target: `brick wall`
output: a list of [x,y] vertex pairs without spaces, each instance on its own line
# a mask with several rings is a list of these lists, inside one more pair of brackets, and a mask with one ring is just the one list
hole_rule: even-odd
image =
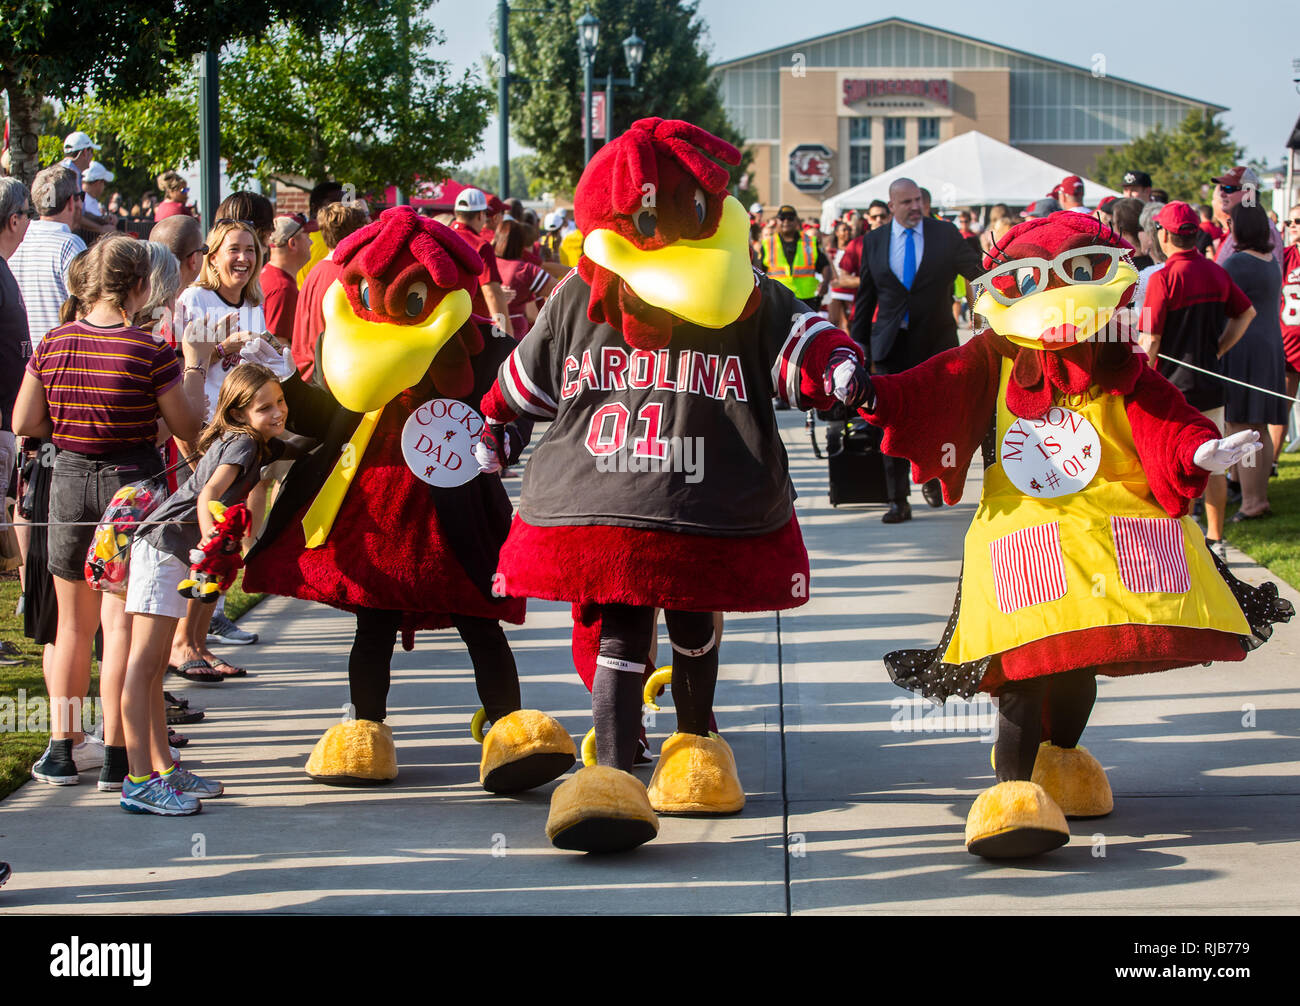
[[276,213],[307,213],[309,208],[309,193],[300,189],[277,183],[275,193]]

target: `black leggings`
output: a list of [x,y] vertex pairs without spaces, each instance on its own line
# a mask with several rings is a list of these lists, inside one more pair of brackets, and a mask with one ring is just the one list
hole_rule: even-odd
[[[644,670],[654,629],[654,608],[611,604],[601,606],[599,652],[592,690],[592,702],[598,764],[631,770],[640,736]],[[668,633],[674,648],[672,688],[679,732],[708,736],[718,669],[718,653],[712,613],[664,610]]]
[[1046,710],[1051,743],[1058,747],[1071,748],[1076,746],[1088,720],[1096,698],[1096,668],[1082,668],[1071,671],[1007,684],[999,691],[998,726],[994,757],[998,782],[1030,780],[1043,732],[1043,717]]
[[[383,722],[386,716],[386,700],[390,685],[392,655],[403,617],[400,611],[366,609],[357,613],[357,626],[349,661],[350,692],[356,718]],[[493,722],[521,707],[518,675],[512,652],[499,622],[490,618],[456,615],[453,622],[467,648],[474,668],[476,688],[488,719]]]

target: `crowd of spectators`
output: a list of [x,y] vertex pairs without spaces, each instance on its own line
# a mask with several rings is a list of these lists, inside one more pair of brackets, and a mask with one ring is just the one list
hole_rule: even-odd
[[[101,766],[101,779],[114,789],[125,769],[123,703],[131,631],[120,596],[90,590],[81,570],[92,526],[117,486],[166,471],[174,491],[199,465],[199,443],[246,342],[259,337],[288,348],[303,380],[319,381],[315,366],[325,292],[338,276],[333,249],[371,219],[368,206],[328,179],[310,191],[307,214],[281,213],[260,193],[235,192],[222,203],[205,235],[183,174],[167,170],[139,198],[111,188],[116,175],[94,158],[99,146],[79,131],[65,138],[63,160],[40,171],[29,190],[16,179],[0,176],[0,489],[12,488],[19,534],[25,629],[42,646],[46,681],[56,714],[51,744],[33,771],[37,778],[64,785],[81,769]],[[1228,500],[1239,499],[1235,522],[1269,517],[1268,478],[1287,435],[1288,405],[1300,382],[1300,208],[1289,211],[1286,241],[1256,201],[1259,179],[1240,165],[1214,179],[1211,202],[1196,206],[1170,201],[1143,171],[1126,175],[1122,194],[1088,208],[1082,180],[1074,175],[1019,211],[1002,204],[937,213],[923,188],[846,212],[827,231],[791,206],[750,208],[752,261],[837,327],[851,332],[865,274],[866,236],[885,227],[896,242],[895,207],[919,205],[931,254],[960,259],[991,249],[1017,222],[1061,211],[1091,213],[1129,243],[1139,278],[1130,309],[1151,361],[1226,433],[1258,429],[1266,445],[1256,467],[1210,485],[1203,507],[1210,541],[1221,554]],[[470,187],[439,217],[484,258],[474,309],[517,339],[524,337],[557,281],[578,262],[583,236],[565,207],[545,214]],[[215,607],[191,601],[172,634],[167,667],[188,680],[215,683],[247,673],[212,652],[213,642],[255,642]],[[70,710],[88,694],[91,652],[99,645],[103,736],[88,736]],[[162,723],[182,708],[150,680],[140,723]],[[962,268],[950,283],[954,325],[968,318],[973,297]],[[249,492],[249,506],[260,520],[275,478],[273,465]],[[910,278],[916,265],[890,252],[889,270]],[[184,744],[186,738],[169,731],[160,743]],[[69,373],[94,375],[76,383],[58,379]]]

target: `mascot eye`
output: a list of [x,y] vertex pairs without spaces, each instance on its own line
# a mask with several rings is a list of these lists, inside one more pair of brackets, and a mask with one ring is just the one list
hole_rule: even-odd
[[707,215],[707,203],[705,195],[701,189],[697,188],[694,194],[694,206],[698,224],[702,225]]
[[428,296],[427,286],[422,282],[414,282],[407,291],[405,310],[408,317],[416,318],[423,312]]
[[1066,267],[1066,274],[1075,281],[1090,281],[1093,277],[1093,265],[1090,259],[1084,255],[1068,260]]
[[648,238],[654,236],[657,228],[657,215],[655,211],[650,209],[642,209],[633,216],[634,223],[639,233]]
[[369,285],[367,280],[363,279],[360,284],[359,293],[363,307],[367,310],[371,310]]
[[1041,275],[1039,268],[1030,266],[1017,269],[1015,275],[1017,292],[1021,295],[1027,295],[1036,291],[1040,288]]

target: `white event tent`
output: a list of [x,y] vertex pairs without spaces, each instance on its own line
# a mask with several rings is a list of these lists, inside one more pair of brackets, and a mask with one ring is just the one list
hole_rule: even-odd
[[[1072,172],[1032,156],[977,131],[962,134],[824,201],[821,214],[823,231],[846,209],[865,209],[874,198],[888,202],[888,187],[897,178],[911,178],[920,186],[930,189],[934,208],[941,210],[958,207],[976,207],[1004,203],[1011,207],[1023,207],[1044,196]],[[1084,203],[1091,208],[1103,198],[1122,194],[1084,177]]]

